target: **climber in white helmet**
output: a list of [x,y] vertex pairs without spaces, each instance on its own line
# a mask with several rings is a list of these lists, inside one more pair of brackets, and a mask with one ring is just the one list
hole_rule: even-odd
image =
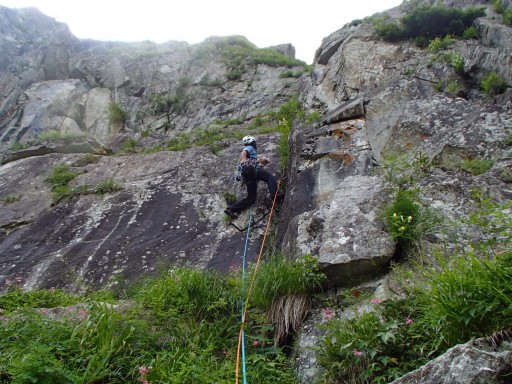
[[263,168],[264,165],[268,164],[268,160],[264,159],[258,161],[258,157],[256,151],[257,147],[255,138],[251,136],[246,136],[241,140],[244,146],[241,155],[241,159],[237,169],[241,172],[241,177],[247,188],[247,197],[244,198],[228,206],[224,212],[231,217],[235,217],[242,211],[248,208],[256,201],[258,181],[261,180],[266,182],[272,199],[274,198],[277,190],[277,185],[275,177],[264,169]]

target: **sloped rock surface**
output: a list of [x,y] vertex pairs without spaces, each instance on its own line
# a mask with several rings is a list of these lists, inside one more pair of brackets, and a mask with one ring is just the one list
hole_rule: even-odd
[[485,338],[472,341],[468,343],[455,346],[439,357],[428,363],[424,366],[392,382],[391,384],[476,384],[480,383],[491,384],[500,384],[508,381],[507,376],[509,376],[512,368],[512,345],[510,341],[506,341],[495,343],[491,342],[492,338]]
[[[230,265],[238,265],[243,252],[248,216],[242,216],[233,223],[226,222],[223,210],[227,205],[224,197],[225,193],[235,193],[239,198],[245,194],[233,177],[233,162],[238,156],[240,148],[237,144],[217,156],[202,147],[179,152],[159,152],[151,155],[129,156],[98,156],[93,163],[83,162],[83,155],[65,155],[53,154],[20,160],[4,165],[1,169],[0,196],[21,193],[20,201],[0,206],[0,232],[1,278],[22,274],[26,279],[25,288],[62,286],[77,289],[82,284],[97,286],[112,285],[121,280],[156,272],[158,266],[186,265],[227,271]],[[117,192],[105,194],[81,194],[59,201],[56,205],[52,202],[50,185],[45,181],[56,164],[69,164],[72,171],[81,174],[69,184],[74,188],[85,185],[91,190],[106,180],[112,180],[124,189]],[[253,210],[254,222],[248,256],[249,261],[259,250],[260,228],[265,226],[270,204],[267,187],[260,183],[259,199]],[[274,143],[276,136],[260,139],[261,148],[272,163],[267,167],[275,174],[277,161]]]

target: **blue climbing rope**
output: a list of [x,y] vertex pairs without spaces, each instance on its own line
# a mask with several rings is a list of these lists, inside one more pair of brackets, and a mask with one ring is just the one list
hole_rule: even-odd
[[[249,237],[251,224],[252,220],[252,207],[249,212],[249,220],[246,237],[245,245],[241,263],[242,267],[242,293],[245,288],[245,277],[246,257],[248,246]],[[246,376],[246,368],[245,349],[244,330],[242,330],[241,353],[242,363],[242,367],[243,383],[247,384]],[[245,311],[244,310],[245,301],[242,297],[241,302],[241,321],[244,321],[244,315]]]
[[[255,283],[255,280],[259,265],[260,264],[267,236],[271,222],[273,212],[275,207],[277,196],[277,191],[279,190],[280,180],[277,185],[276,192],[274,196],[272,205],[268,219],[260,250],[255,266],[250,285],[248,289],[247,296],[245,302],[242,306],[242,318],[239,336],[237,351],[237,358],[235,376],[236,384],[240,383],[239,382],[239,365],[242,353],[242,350],[244,350],[243,341],[244,330],[246,319],[247,309],[250,296]],[[244,375],[244,384],[246,384],[245,368],[243,371]],[[249,231],[250,223],[249,224],[247,234],[247,239],[249,235]],[[252,212],[250,215],[250,220],[252,217]],[[247,240],[246,242],[246,250],[247,248]],[[244,258],[246,253],[244,250]],[[243,364],[245,364],[245,360],[244,358]]]

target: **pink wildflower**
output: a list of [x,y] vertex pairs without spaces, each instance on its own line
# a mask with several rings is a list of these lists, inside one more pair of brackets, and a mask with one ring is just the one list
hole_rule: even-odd
[[359,351],[356,349],[355,348],[352,352],[354,356],[359,357],[363,356],[363,352]]
[[377,305],[382,303],[384,301],[381,299],[375,298],[371,300],[371,303]]
[[252,346],[258,347],[260,344],[259,340],[255,339],[252,344],[254,345]]
[[325,308],[321,311],[323,311],[323,319],[326,320],[332,318],[334,315],[334,311],[330,308]]
[[141,366],[140,365],[139,370],[140,375],[144,376],[150,371],[152,367]]
[[22,277],[20,276],[16,276],[15,278],[15,282],[20,283],[22,282]]
[[87,314],[85,310],[81,309],[78,313],[80,318],[83,320],[85,320],[87,318]]
[[413,320],[407,316],[407,317],[404,318],[406,326],[407,325],[409,325],[413,323]]

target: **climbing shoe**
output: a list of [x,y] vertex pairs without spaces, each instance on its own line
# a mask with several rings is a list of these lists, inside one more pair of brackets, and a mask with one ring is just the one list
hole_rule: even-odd
[[232,218],[234,218],[238,217],[238,213],[235,212],[228,208],[227,207],[224,211],[225,214]]

